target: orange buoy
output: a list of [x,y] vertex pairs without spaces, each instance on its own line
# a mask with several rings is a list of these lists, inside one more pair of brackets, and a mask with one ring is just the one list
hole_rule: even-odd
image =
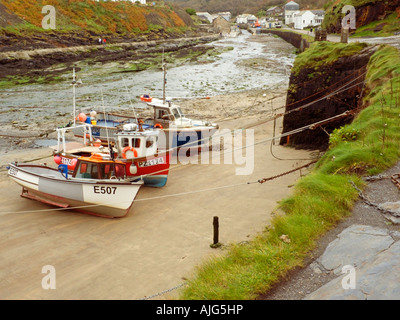
[[[132,147],[128,146],[123,149],[122,154],[123,159],[127,159],[128,158],[128,154],[129,152],[133,153],[133,157],[135,158],[139,155],[138,154],[137,150]],[[131,156],[130,158],[132,158]]]
[[96,140],[93,145],[96,147],[100,147],[101,145],[101,140],[100,139],[96,139]]
[[163,126],[161,124],[157,123],[154,125],[155,130],[156,129],[163,129]]
[[150,95],[146,94],[142,95],[140,99],[142,100],[140,101],[148,102],[152,102],[152,97]]
[[81,112],[78,116],[78,120],[81,122],[85,122],[87,119],[87,118],[86,114],[82,113]]

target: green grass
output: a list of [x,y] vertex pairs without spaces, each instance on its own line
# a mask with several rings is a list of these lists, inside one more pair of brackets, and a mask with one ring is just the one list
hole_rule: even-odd
[[[400,22],[396,12],[393,12],[383,20],[379,20],[371,23],[365,26],[358,27],[355,31],[354,37],[389,36],[393,35],[395,32],[400,30]],[[341,0],[339,4],[337,1],[332,0],[328,2],[324,6],[326,13],[322,26],[324,29],[331,25],[334,25],[344,17],[344,15],[342,12],[342,8],[346,5],[351,5],[357,8],[364,5],[381,2],[388,2],[383,0]],[[372,29],[381,24],[386,24],[381,31],[376,32]]]
[[317,71],[321,66],[325,66],[330,64],[338,60],[339,58],[347,56],[351,56],[365,49],[368,45],[364,43],[352,43],[348,44],[340,43],[335,43],[324,41],[318,41],[320,42],[315,42],[311,45],[310,49],[306,50],[298,56],[293,67],[292,71],[296,76],[303,68],[312,68]]
[[[375,21],[365,26],[356,29],[356,30],[352,37],[373,37],[382,36],[380,37],[388,36],[392,36],[396,32],[400,31],[400,20],[397,16],[397,12],[393,12],[393,13],[383,20]],[[378,31],[374,31],[375,27],[384,24],[382,30]]]
[[[286,275],[288,271],[297,266],[302,266],[305,258],[314,247],[318,239],[341,220],[350,215],[353,206],[358,197],[357,191],[349,184],[350,179],[361,188],[365,185],[360,177],[367,174],[376,174],[394,165],[400,157],[400,52],[393,47],[383,46],[370,59],[366,83],[368,89],[365,102],[367,106],[346,129],[335,135],[343,134],[353,129],[357,131],[355,138],[333,139],[336,143],[320,160],[310,174],[297,182],[292,195],[280,202],[279,207],[284,213],[274,218],[270,226],[246,244],[236,244],[229,247],[223,256],[210,258],[198,268],[196,274],[182,291],[180,299],[240,299],[248,300],[255,299],[265,292]],[[287,235],[291,243],[286,243],[279,238],[283,235]],[[317,45],[308,50],[318,50]]]
[[23,85],[42,84],[48,84],[57,83],[65,80],[62,77],[49,75],[50,76],[42,76],[38,77],[36,76],[32,77],[26,76],[9,76],[0,79],[0,89],[5,89]]

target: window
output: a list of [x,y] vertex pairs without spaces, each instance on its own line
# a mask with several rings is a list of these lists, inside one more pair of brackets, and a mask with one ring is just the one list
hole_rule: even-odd
[[156,114],[157,119],[162,120],[163,120],[164,115],[165,116],[168,116],[168,112],[165,110],[158,109],[157,112],[157,116]]
[[115,176],[118,178],[125,178],[125,165],[121,164],[115,164]]
[[132,147],[136,148],[140,148],[140,139],[136,138],[132,138]]
[[105,164],[100,164],[100,177],[103,179],[109,179],[112,177],[121,178],[125,178],[125,167],[123,164],[107,163]]
[[[76,172],[76,178],[82,178],[86,179],[97,178],[97,166],[98,165],[85,162],[81,162],[79,165],[78,169]],[[95,168],[93,170],[93,164]],[[92,175],[94,174],[95,176]]]
[[176,118],[180,118],[180,116],[179,111],[175,108],[173,108],[172,111],[175,117]]
[[87,172],[87,163],[81,163],[79,173],[82,174]]
[[129,146],[129,139],[127,138],[122,138],[122,146],[123,148]]
[[147,137],[146,140],[146,148],[150,148],[152,145],[153,147],[153,145],[155,141],[154,137]]
[[95,164],[90,164],[89,167],[91,166],[91,178],[94,179],[100,179],[101,177],[99,175],[98,168],[97,164],[93,163]]

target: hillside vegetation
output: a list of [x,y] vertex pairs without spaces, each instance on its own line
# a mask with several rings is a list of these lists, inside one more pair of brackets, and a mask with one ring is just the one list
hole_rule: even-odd
[[[24,21],[16,24],[13,20],[1,25],[9,24],[1,29],[1,31],[13,33],[35,31],[45,31],[42,28],[42,21],[45,15],[42,11],[43,6],[48,5],[54,6],[56,10],[56,32],[67,32],[84,31],[96,34],[128,34],[132,33],[136,34],[149,32],[162,29],[168,32],[179,32],[193,26],[190,16],[183,10],[171,5],[149,6],[137,4],[127,1],[122,1],[110,2],[112,1],[76,0],[2,0],[2,4],[8,9],[8,16],[10,12]],[[4,20],[5,13],[0,13],[0,20]]]
[[339,33],[341,29],[341,22],[344,15],[341,11],[345,5],[353,5],[356,9],[356,26],[355,35],[362,36],[386,36],[393,35],[393,33],[400,30],[400,0],[394,0],[390,1],[382,0],[329,0],[326,5],[326,15],[322,27],[326,29],[331,33]]

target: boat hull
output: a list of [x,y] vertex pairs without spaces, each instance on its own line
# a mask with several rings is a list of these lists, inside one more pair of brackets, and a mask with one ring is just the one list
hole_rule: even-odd
[[130,182],[112,181],[85,179],[66,179],[61,173],[54,169],[45,166],[29,165],[20,165],[18,166],[11,164],[8,173],[9,177],[18,184],[22,186],[22,196],[62,208],[69,208],[81,212],[99,216],[112,218],[125,216],[131,208],[139,190],[143,183],[141,182]]
[[141,160],[133,160],[127,161],[127,172],[130,172],[130,168],[132,165],[136,167],[135,171],[138,171],[133,176],[143,180],[144,186],[151,187],[158,187],[156,188],[164,187],[167,183],[170,164],[170,153],[163,153],[163,154],[151,156]]

